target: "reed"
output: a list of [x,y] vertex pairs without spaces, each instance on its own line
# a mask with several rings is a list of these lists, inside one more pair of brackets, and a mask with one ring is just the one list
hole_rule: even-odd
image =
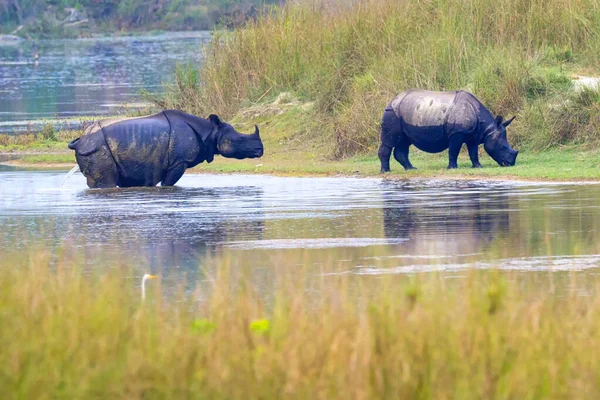
[[[462,279],[447,280],[436,274],[381,278],[316,275],[309,269],[283,263],[274,268],[275,284],[260,290],[251,275],[237,272],[228,260],[213,260],[212,284],[190,296],[179,290],[163,296],[160,281],[148,285],[146,302],[140,300],[139,279],[143,273],[123,265],[86,271],[78,267],[83,258],[63,251],[53,255],[42,249],[31,249],[18,257],[6,256],[0,262],[0,362],[0,388],[7,398],[204,398],[216,399],[279,398],[436,398],[598,398],[600,366],[593,350],[600,345],[600,299],[597,286],[587,280],[588,292],[584,297],[575,285],[565,285],[566,291],[557,290],[554,275],[532,275],[530,280],[511,273],[471,272]],[[562,280],[577,280],[577,274]]]

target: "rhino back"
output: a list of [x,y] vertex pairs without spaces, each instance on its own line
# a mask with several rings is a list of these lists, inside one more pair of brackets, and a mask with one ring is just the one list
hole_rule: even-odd
[[445,130],[445,123],[447,116],[451,109],[457,92],[438,92],[418,90],[413,90],[406,93],[402,100],[396,103],[395,113],[402,121],[403,131],[414,145],[418,148],[424,151],[434,153],[444,151],[448,146],[448,137]]
[[479,111],[481,104],[472,94],[461,90],[457,95],[451,111],[448,115],[446,122],[446,132],[450,137],[455,133],[460,132],[464,134],[471,134],[475,135],[478,127]]
[[444,151],[448,146],[450,137],[456,133],[477,135],[479,112],[481,105],[473,95],[464,91],[440,92],[420,90],[409,90],[397,96],[392,102],[390,106],[401,120],[403,131],[413,144],[421,150],[434,153]]
[[406,92],[401,100],[393,104],[394,110],[398,116],[402,118],[404,123],[417,127],[427,127],[443,125],[456,96],[456,92],[443,92],[423,91],[419,90]]
[[[83,135],[86,135],[98,132],[101,128],[106,127],[120,121],[126,120],[131,118],[125,117],[115,117],[113,118],[107,118],[100,120],[96,121],[92,124],[86,128]],[[138,117],[133,117],[136,118],[140,118]]]
[[171,128],[169,122],[161,112],[150,116],[144,117],[120,120],[102,128],[108,145],[119,169],[120,180],[128,185],[155,185],[160,182],[168,164],[168,151]]

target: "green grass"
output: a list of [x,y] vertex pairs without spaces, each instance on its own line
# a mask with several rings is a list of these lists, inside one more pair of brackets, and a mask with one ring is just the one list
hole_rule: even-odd
[[75,152],[71,152],[67,154],[40,154],[23,156],[23,157],[19,159],[21,164],[32,164],[30,165],[39,164],[72,164],[76,163],[75,156]]
[[[600,7],[597,0],[476,0],[472,1],[446,0],[430,2],[383,0],[371,0],[355,2],[308,0],[288,4],[285,10],[267,15],[255,23],[231,33],[216,32],[206,50],[201,68],[180,68],[169,91],[156,101],[161,106],[183,109],[201,115],[216,112],[230,118],[258,102],[271,101],[283,92],[290,92],[302,100],[314,102],[321,133],[328,142],[327,154],[338,158],[371,153],[376,142],[382,110],[399,92],[411,88],[438,90],[466,89],[472,92],[495,114],[518,115],[510,130],[514,143],[523,149],[533,150],[573,143],[597,146],[600,141],[599,127],[600,101],[579,101],[571,91],[571,76],[582,71],[600,76]],[[570,105],[562,103],[565,98],[570,98]]]
[[314,175],[379,176],[390,178],[437,178],[450,179],[459,178],[532,180],[537,181],[562,181],[579,180],[600,181],[600,155],[597,151],[592,152],[573,148],[556,149],[534,153],[520,153],[515,167],[502,168],[485,154],[481,155],[482,169],[473,169],[466,153],[461,153],[459,160],[459,168],[455,170],[447,170],[447,157],[419,152],[411,152],[411,160],[418,170],[406,171],[392,158],[391,165],[392,172],[384,175],[379,175],[380,165],[378,158],[373,156],[358,156],[339,161],[297,160],[286,160],[266,155],[263,159],[250,161],[230,161],[220,158],[210,165],[202,164],[187,172],[208,172],[231,173],[237,172],[266,173],[282,175]]
[[554,279],[525,279],[517,273],[470,272],[461,279],[448,280],[437,274],[382,278],[310,275],[305,268],[280,262],[273,270],[275,287],[262,288],[250,278],[234,274],[226,259],[209,262],[216,274],[209,289],[192,294],[203,301],[193,301],[182,291],[168,297],[161,296],[160,281],[148,281],[146,302],[141,301],[138,283],[143,272],[125,267],[100,269],[85,273],[77,267],[77,256],[63,251],[53,256],[40,248],[17,257],[3,257],[0,266],[0,338],[4,344],[0,350],[0,387],[8,398],[200,398],[213,399],[284,398],[313,399],[386,398],[451,399],[513,398],[586,399],[598,398],[600,367],[594,350],[600,346],[600,298],[597,285],[587,282],[590,294],[582,297],[575,284],[576,276],[566,278],[567,290],[554,294]]
[[66,147],[70,140],[81,135],[83,131],[77,130],[68,130],[56,133],[52,132],[51,138],[44,137],[42,133],[37,134],[11,135],[0,134],[0,157],[7,155],[9,161],[3,162],[13,165],[24,166],[47,167],[53,167],[63,165],[73,165],[75,162],[75,153]]
[[[348,157],[340,160],[328,154],[328,138],[319,131],[322,126],[310,104],[293,103],[296,105],[277,105],[269,104],[246,109],[232,119],[232,124],[241,132],[251,132],[254,122],[259,125],[265,148],[265,154],[261,159],[243,160],[228,160],[218,156],[212,164],[201,164],[188,172],[216,172],[231,173],[236,172],[269,173],[283,175],[324,175],[379,176],[380,164],[376,154],[376,147],[371,148],[370,154]],[[405,171],[392,157],[391,162],[392,173],[384,176],[394,178],[484,178],[507,179],[548,180],[600,180],[600,152],[586,145],[567,145],[569,146],[552,147],[543,151],[521,150],[515,167],[502,168],[489,157],[480,145],[480,159],[483,169],[473,169],[464,148],[459,157],[459,170],[447,170],[448,160],[448,151],[437,154],[424,153],[411,146],[410,158],[417,170]]]
[[84,134],[82,130],[61,130],[57,132],[49,124],[42,127],[39,132],[28,132],[23,134],[13,135],[0,133],[0,153],[29,152],[54,152],[67,149],[67,145],[71,140]]
[[35,151],[44,152],[51,152],[65,150],[67,147],[68,141],[56,141],[40,140],[36,140],[27,144],[16,144],[0,145],[0,152],[4,153],[19,152]]

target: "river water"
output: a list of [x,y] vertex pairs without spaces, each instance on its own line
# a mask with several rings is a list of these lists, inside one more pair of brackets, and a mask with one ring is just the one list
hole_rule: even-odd
[[[468,270],[502,269],[529,276],[542,274],[580,276],[593,282],[600,265],[600,185],[519,183],[511,182],[360,179],[344,178],[287,178],[251,175],[185,175],[175,188],[140,188],[89,191],[81,174],[75,174],[61,187],[67,171],[28,171],[0,166],[0,256],[29,257],[39,251],[47,252],[58,262],[61,257],[71,257],[88,268],[103,272],[126,265],[135,269],[137,278],[146,271],[159,274],[163,282],[193,287],[207,278],[206,268],[215,268],[215,260],[226,260],[227,264],[252,275],[266,284],[273,279],[273,271],[308,267],[314,275],[366,278],[436,272],[454,279]],[[58,124],[65,118],[114,114],[123,111],[123,103],[139,107],[141,88],[159,93],[165,82],[171,81],[176,63],[200,63],[200,46],[211,38],[208,32],[75,40],[51,40],[37,42],[40,58],[36,64],[32,58],[34,49],[29,41],[15,46],[0,46],[0,132],[18,133],[47,122]]]
[[91,268],[108,269],[124,265],[134,266],[140,273],[151,271],[168,280],[193,284],[202,277],[202,268],[215,258],[227,259],[231,265],[270,280],[268,271],[309,265],[318,275],[345,274],[356,276],[378,276],[437,271],[448,276],[456,276],[470,269],[503,269],[523,273],[561,273],[596,274],[600,267],[600,184],[548,184],[508,182],[415,180],[395,182],[382,179],[334,178],[291,178],[251,175],[186,174],[175,188],[146,188],[95,190],[87,189],[84,177],[78,172],[61,187],[67,171],[25,171],[5,167],[0,173],[0,254],[14,254],[40,245],[56,254],[67,252],[83,254],[81,261]]
[[0,133],[15,133],[32,130],[42,124],[66,125],[65,119],[70,118],[70,127],[81,123],[75,117],[85,117],[116,114],[124,111],[144,107],[140,91],[145,88],[151,92],[161,92],[165,83],[172,82],[176,64],[199,63],[201,45],[212,38],[209,32],[184,32],[143,36],[85,39],[41,40],[35,43],[39,57],[36,64],[34,57],[36,49],[30,41],[23,41],[13,45],[0,45]]

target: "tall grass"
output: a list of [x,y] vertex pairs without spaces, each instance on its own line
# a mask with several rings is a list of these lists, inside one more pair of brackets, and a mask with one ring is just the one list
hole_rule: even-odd
[[462,280],[447,280],[437,275],[394,279],[350,278],[346,275],[313,278],[302,267],[278,265],[277,284],[270,293],[259,292],[251,279],[235,274],[226,261],[214,261],[218,271],[210,288],[191,296],[178,293],[162,298],[159,282],[151,282],[145,303],[140,300],[138,274],[126,268],[84,274],[70,256],[51,257],[43,251],[19,258],[3,258],[0,264],[0,384],[4,398],[204,398],[216,399],[281,398],[423,398],[473,398],[598,398],[600,369],[595,350],[600,344],[600,297],[596,286],[586,298],[578,289],[557,293],[554,285],[490,273],[472,273]]
[[176,107],[199,113],[218,112],[228,116],[269,94],[274,96],[284,91],[290,91],[303,98],[317,103],[318,116],[330,127],[332,153],[341,156],[372,149],[377,137],[379,120],[384,106],[398,93],[409,88],[440,90],[468,89],[472,91],[496,114],[518,113],[536,99],[549,97],[554,94],[556,80],[568,83],[567,71],[578,66],[598,67],[600,60],[600,2],[596,0],[451,0],[429,1],[396,0],[336,1],[316,0],[290,3],[285,9],[266,15],[254,24],[230,33],[217,33],[206,49],[203,64],[199,71],[179,70],[177,84],[158,102],[165,106]]

